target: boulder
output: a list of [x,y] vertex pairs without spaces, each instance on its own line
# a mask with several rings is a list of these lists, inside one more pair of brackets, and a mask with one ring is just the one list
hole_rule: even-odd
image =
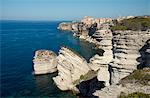
[[35,75],[40,74],[45,74],[52,73],[57,71],[57,67],[56,69],[57,65],[57,58],[56,60],[57,55],[53,52],[48,50],[39,50],[35,52],[35,55],[33,60],[34,66],[34,74],[37,74]]

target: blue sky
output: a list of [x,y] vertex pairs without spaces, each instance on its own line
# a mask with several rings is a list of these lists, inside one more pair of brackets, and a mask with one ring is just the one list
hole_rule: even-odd
[[0,6],[1,12],[1,19],[18,20],[74,20],[82,18],[84,16],[103,17],[110,17],[114,18],[119,16],[136,15],[150,15],[150,0],[0,0],[1,2],[1,8]]

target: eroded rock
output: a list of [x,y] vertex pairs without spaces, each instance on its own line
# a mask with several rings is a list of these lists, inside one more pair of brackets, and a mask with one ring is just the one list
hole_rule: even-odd
[[64,47],[62,47],[59,52],[59,54],[57,58],[58,60],[58,64],[57,68],[58,70],[58,76],[54,77],[53,79],[56,84],[58,88],[64,91],[65,90],[73,90],[77,92],[79,92],[77,88],[76,87],[77,84],[74,82],[80,80],[81,76],[83,76],[88,73],[89,70],[90,72],[90,68],[87,63],[85,59],[75,53],[69,49]]
[[34,66],[34,74],[43,74],[52,73],[57,71],[57,67],[56,69],[57,65],[57,58],[56,60],[57,55],[53,52],[48,50],[39,50],[35,52],[35,55],[33,60]]
[[121,79],[127,76],[135,70],[137,69],[137,65],[141,63],[143,61],[138,61],[138,59],[141,55],[139,51],[144,45],[149,38],[150,40],[150,32],[148,31],[132,31],[128,30],[130,31],[117,31],[113,32],[113,48],[114,58],[112,62],[110,64],[112,69],[111,76],[111,83],[114,84],[118,83],[120,79]]
[[60,23],[58,29],[62,30],[71,31],[72,31],[72,23],[68,23],[62,22],[64,23]]

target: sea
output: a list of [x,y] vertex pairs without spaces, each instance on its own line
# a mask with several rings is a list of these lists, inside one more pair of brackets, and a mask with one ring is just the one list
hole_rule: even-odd
[[0,23],[0,37],[1,41],[0,48],[1,49],[0,54],[0,96],[3,98],[19,98],[23,97],[28,98],[28,97],[39,98],[76,98],[76,96],[70,92],[66,91],[64,92],[59,90],[52,79],[52,77],[58,76],[57,75],[57,73],[36,76],[32,74],[34,70],[33,69],[33,63],[32,61],[36,50],[44,49],[51,50],[58,54],[60,49],[62,46],[66,46],[71,48],[82,56],[88,60],[96,53],[94,47],[93,49],[93,45],[86,42],[75,37],[74,37],[72,32],[62,31],[61,31],[57,29],[58,25],[63,21],[27,21],[5,20],[1,20]]

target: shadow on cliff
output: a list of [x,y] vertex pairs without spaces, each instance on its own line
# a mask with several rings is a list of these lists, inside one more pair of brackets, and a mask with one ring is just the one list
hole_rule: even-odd
[[99,89],[106,87],[104,85],[104,81],[99,81],[98,82],[97,77],[94,78],[90,80],[81,82],[77,87],[78,87],[80,92],[79,97],[80,98],[99,98],[95,96],[92,94],[97,90],[101,90]]
[[141,56],[138,58],[137,59],[138,62],[140,63],[137,67],[137,69],[141,69],[145,67],[150,67],[150,39],[148,40],[147,40],[145,44],[139,51]]
[[89,31],[88,35],[91,36],[96,32],[97,28],[97,23],[92,24],[94,25],[90,25],[92,26],[88,29]]

